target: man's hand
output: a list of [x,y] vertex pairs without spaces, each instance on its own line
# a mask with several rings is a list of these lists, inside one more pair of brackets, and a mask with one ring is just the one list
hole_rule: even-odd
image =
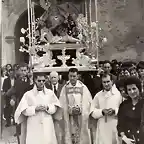
[[74,106],[72,109],[72,113],[75,115],[77,115],[81,114],[81,110],[79,106]]
[[126,144],[134,144],[136,142],[132,139],[128,138],[125,136],[123,136],[122,139]]
[[10,105],[13,106],[15,105],[15,102],[12,98],[10,101]]
[[103,108],[102,113],[104,116],[108,115],[108,109],[104,109]]
[[111,108],[109,108],[108,111],[108,115],[111,116],[115,114],[115,110]]
[[40,106],[37,106],[35,110],[38,111],[46,111],[47,109],[47,107],[43,105],[38,105]]

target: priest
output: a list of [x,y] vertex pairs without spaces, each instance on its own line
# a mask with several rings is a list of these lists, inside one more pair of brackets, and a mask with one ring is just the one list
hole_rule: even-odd
[[91,95],[88,89],[82,82],[78,80],[78,70],[75,68],[70,68],[68,76],[69,77],[69,81],[66,83],[62,89],[59,100],[60,100],[61,104],[63,107],[63,121],[64,125],[63,126],[64,140],[64,144],[89,144],[91,143],[90,130],[88,126],[88,119],[90,110],[90,106],[92,99]]
[[53,120],[55,115],[56,114],[58,109],[60,109],[60,103],[58,99],[55,95],[53,91],[49,89],[46,89],[44,85],[45,81],[45,77],[43,73],[37,73],[35,74],[34,75],[34,81],[35,85],[34,85],[33,89],[25,93],[20,102],[16,110],[15,115],[15,121],[17,124],[21,124],[21,139],[20,137],[21,144],[57,144],[57,141],[55,133],[54,122]]
[[97,93],[93,100],[91,105],[90,116],[91,121],[95,122],[96,128],[96,132],[94,138],[94,144],[119,144],[119,140],[117,132],[117,127],[116,129],[117,123],[117,115],[119,107],[122,101],[122,97],[120,93],[113,82],[112,75],[110,74],[105,73],[104,75],[103,73],[102,80],[103,90]]

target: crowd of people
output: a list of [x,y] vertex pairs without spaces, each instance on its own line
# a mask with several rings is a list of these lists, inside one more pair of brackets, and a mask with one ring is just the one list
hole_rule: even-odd
[[106,60],[104,61],[100,61],[97,71],[89,72],[80,72],[75,68],[70,68],[68,72],[60,73],[53,71],[49,73],[33,73],[26,63],[12,65],[8,64],[1,69],[1,82],[3,117],[6,121],[6,128],[12,125],[16,125],[16,136],[21,136],[20,144],[33,144],[31,143],[40,144],[61,144],[65,143],[72,144],[143,144],[144,140],[143,136],[144,132],[144,99],[143,101],[144,94],[144,61],[140,61],[138,64],[131,61],[127,62],[117,62],[117,60],[110,61]]

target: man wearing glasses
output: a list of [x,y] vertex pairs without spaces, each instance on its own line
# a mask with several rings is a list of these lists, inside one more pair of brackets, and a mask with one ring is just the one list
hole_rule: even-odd
[[43,73],[38,73],[34,74],[34,85],[33,89],[25,93],[20,102],[16,110],[15,115],[15,121],[17,124],[21,124],[21,144],[23,144],[25,141],[25,144],[41,144],[39,143],[46,144],[57,144],[56,136],[55,133],[53,117],[54,115],[60,107],[60,104],[58,99],[52,90],[45,88],[44,84],[45,82],[45,77]]

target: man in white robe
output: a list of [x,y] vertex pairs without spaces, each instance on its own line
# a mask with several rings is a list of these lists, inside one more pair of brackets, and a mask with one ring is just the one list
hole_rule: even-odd
[[97,125],[95,136],[94,144],[119,144],[119,141],[116,127],[117,125],[117,115],[120,104],[122,101],[122,97],[120,93],[117,89],[115,85],[116,84],[113,84],[112,76],[109,74],[104,74],[102,77],[103,90],[97,93],[92,102],[91,106],[90,115],[90,119],[94,118],[94,119],[98,121],[95,121],[95,125]]
[[78,80],[78,70],[74,68],[71,68],[69,71],[69,75],[68,73],[69,80],[66,84],[62,89],[59,99],[63,108],[63,116],[64,124],[63,129],[64,139],[63,143],[66,144],[91,144],[90,130],[88,127],[88,119],[90,110],[90,106],[92,99],[91,95],[88,89],[82,82]]
[[53,91],[44,87],[45,78],[44,74],[40,73],[38,73],[34,75],[34,79],[35,85],[33,89],[25,93],[20,102],[16,110],[15,115],[15,121],[17,124],[21,124],[21,140],[20,138],[21,143],[19,144],[57,144],[57,141],[55,133],[54,125],[53,116],[57,111],[60,107],[60,103]]

